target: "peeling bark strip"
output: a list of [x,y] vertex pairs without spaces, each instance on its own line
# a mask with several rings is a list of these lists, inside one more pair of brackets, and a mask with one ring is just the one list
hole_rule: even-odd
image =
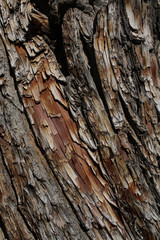
[[36,1],[0,0],[0,156],[0,239],[17,240],[24,239],[55,239],[136,240],[140,239],[149,240],[158,240],[160,229],[160,80],[160,44],[159,40],[160,32],[160,8],[159,1],[114,0],[84,1],[62,0]]

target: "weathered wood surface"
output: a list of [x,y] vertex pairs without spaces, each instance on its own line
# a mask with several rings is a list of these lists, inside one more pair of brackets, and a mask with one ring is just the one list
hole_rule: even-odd
[[119,240],[133,239],[158,240],[160,236],[160,131],[160,44],[159,40],[160,32],[160,6],[159,1],[138,1],[134,0],[112,1],[75,1],[71,0],[61,1],[0,0],[0,156],[0,239],[43,239],[104,239]]

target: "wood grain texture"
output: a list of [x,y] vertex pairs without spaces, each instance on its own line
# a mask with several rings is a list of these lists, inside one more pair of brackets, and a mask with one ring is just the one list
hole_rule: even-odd
[[160,62],[159,23],[160,6],[158,1],[103,1],[74,1],[70,0],[62,1],[50,0],[46,2],[25,0],[21,1],[0,0],[0,162],[0,239],[56,239],[135,240],[141,239],[148,240],[158,240],[160,229],[160,167],[160,82],[159,66]]

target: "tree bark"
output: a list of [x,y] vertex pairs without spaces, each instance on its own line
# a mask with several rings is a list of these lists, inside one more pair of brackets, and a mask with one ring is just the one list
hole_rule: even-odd
[[160,95],[160,5],[159,1],[139,0],[91,0],[50,0],[46,1],[40,0],[0,0],[0,154],[0,239],[17,240],[77,239],[82,240],[88,239],[127,240],[158,240],[160,236]]

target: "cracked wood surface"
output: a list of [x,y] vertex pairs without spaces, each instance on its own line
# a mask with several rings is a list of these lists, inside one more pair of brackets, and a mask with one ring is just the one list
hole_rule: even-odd
[[49,0],[49,2],[24,0],[0,0],[0,162],[0,239],[29,239],[94,239],[129,240],[133,239],[158,240],[160,229],[160,145],[160,80],[159,76],[160,54],[160,45],[159,41],[160,27],[159,15],[160,11],[159,1],[106,1],[102,0],[98,1]]

